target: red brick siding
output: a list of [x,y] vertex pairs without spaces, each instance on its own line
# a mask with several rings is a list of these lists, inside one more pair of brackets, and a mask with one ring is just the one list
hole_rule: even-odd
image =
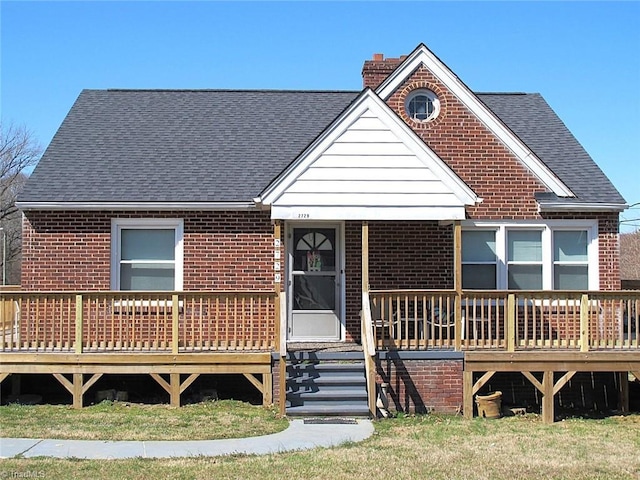
[[425,413],[430,412],[453,413],[460,411],[463,401],[463,391],[462,382],[463,360],[403,360],[397,359],[378,360],[377,367],[377,383],[385,382],[389,383],[389,394],[390,408],[395,411]]
[[[528,169],[522,165],[506,147],[429,71],[424,67],[419,67],[391,96],[387,102],[424,141],[432,149],[484,200],[480,205],[467,208],[468,217],[476,219],[504,218],[511,219],[537,218],[537,205],[533,193],[546,190]],[[435,92],[440,99],[441,109],[439,116],[433,122],[417,122],[409,119],[405,110],[405,101],[408,95],[417,88],[427,88]]]
[[[363,87],[367,87],[375,89],[386,79],[401,62],[401,58],[387,58],[389,59],[371,60],[366,60],[364,64],[362,72],[363,78]],[[400,57],[403,59],[406,57]]]
[[111,218],[184,218],[184,290],[271,290],[273,286],[273,229],[268,212],[84,212],[79,211],[63,212],[32,211],[26,213],[23,228],[23,249],[22,286],[28,290],[109,290],[111,281],[110,265],[111,261]]
[[[444,289],[453,288],[453,230],[451,226],[442,226],[435,222],[398,221],[396,222],[369,222],[369,281],[371,289],[415,288]],[[346,250],[346,294],[347,340],[355,339],[359,341],[360,335],[361,286],[361,262],[362,222],[346,222],[345,228]]]

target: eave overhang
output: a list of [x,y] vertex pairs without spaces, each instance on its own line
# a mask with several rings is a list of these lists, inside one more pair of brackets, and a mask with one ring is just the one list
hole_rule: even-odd
[[205,211],[228,210],[248,210],[256,208],[256,204],[252,201],[244,202],[61,202],[25,201],[16,203],[17,207],[22,210],[44,210],[65,211],[78,210],[101,211],[134,211],[138,210],[161,211]]
[[552,202],[538,202],[538,209],[539,213],[546,212],[621,212],[629,207],[627,204],[609,203],[590,203],[582,202],[562,201]]

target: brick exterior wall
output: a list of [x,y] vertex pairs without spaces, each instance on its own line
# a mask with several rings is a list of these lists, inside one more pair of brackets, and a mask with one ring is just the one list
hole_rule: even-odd
[[425,413],[431,412],[448,413],[460,412],[463,402],[462,378],[463,364],[462,359],[456,360],[447,359],[431,360],[413,360],[389,357],[385,359],[377,359],[377,383],[389,382],[389,403],[390,409],[400,412]]
[[23,248],[22,287],[27,290],[109,290],[111,283],[111,218],[184,218],[184,290],[254,290],[269,291],[273,289],[273,229],[268,212],[251,211],[221,212],[83,212],[79,211],[59,212],[31,211],[25,214],[23,225]]

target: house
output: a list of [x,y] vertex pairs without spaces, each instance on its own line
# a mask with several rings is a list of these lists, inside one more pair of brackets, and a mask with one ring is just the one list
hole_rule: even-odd
[[[388,59],[378,54],[363,64],[363,91],[83,90],[33,173],[18,202],[24,214],[22,292],[3,294],[21,307],[16,332],[2,341],[0,376],[40,371],[54,374],[81,407],[84,393],[105,373],[149,373],[169,394],[174,405],[201,373],[241,373],[262,392],[265,403],[276,402],[288,413],[376,414],[377,384],[387,383],[393,409],[473,412],[473,395],[487,387],[495,372],[517,372],[542,394],[545,420],[553,421],[554,396],[579,372],[617,372],[640,371],[638,292],[621,293],[617,217],[627,204],[539,93],[475,93],[422,43],[406,57]],[[629,403],[621,384],[621,407]]]
[[635,231],[637,232],[621,234],[620,239],[621,263],[621,283],[623,289],[640,289],[640,231]]

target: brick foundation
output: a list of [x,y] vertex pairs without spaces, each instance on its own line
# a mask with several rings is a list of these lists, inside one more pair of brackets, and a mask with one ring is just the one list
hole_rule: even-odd
[[421,352],[425,358],[419,358],[411,352],[380,352],[377,362],[377,383],[389,382],[389,399],[390,409],[400,412],[425,413],[431,412],[446,413],[455,413],[460,411],[463,401],[463,385],[462,378],[463,364],[462,355],[451,352]]

